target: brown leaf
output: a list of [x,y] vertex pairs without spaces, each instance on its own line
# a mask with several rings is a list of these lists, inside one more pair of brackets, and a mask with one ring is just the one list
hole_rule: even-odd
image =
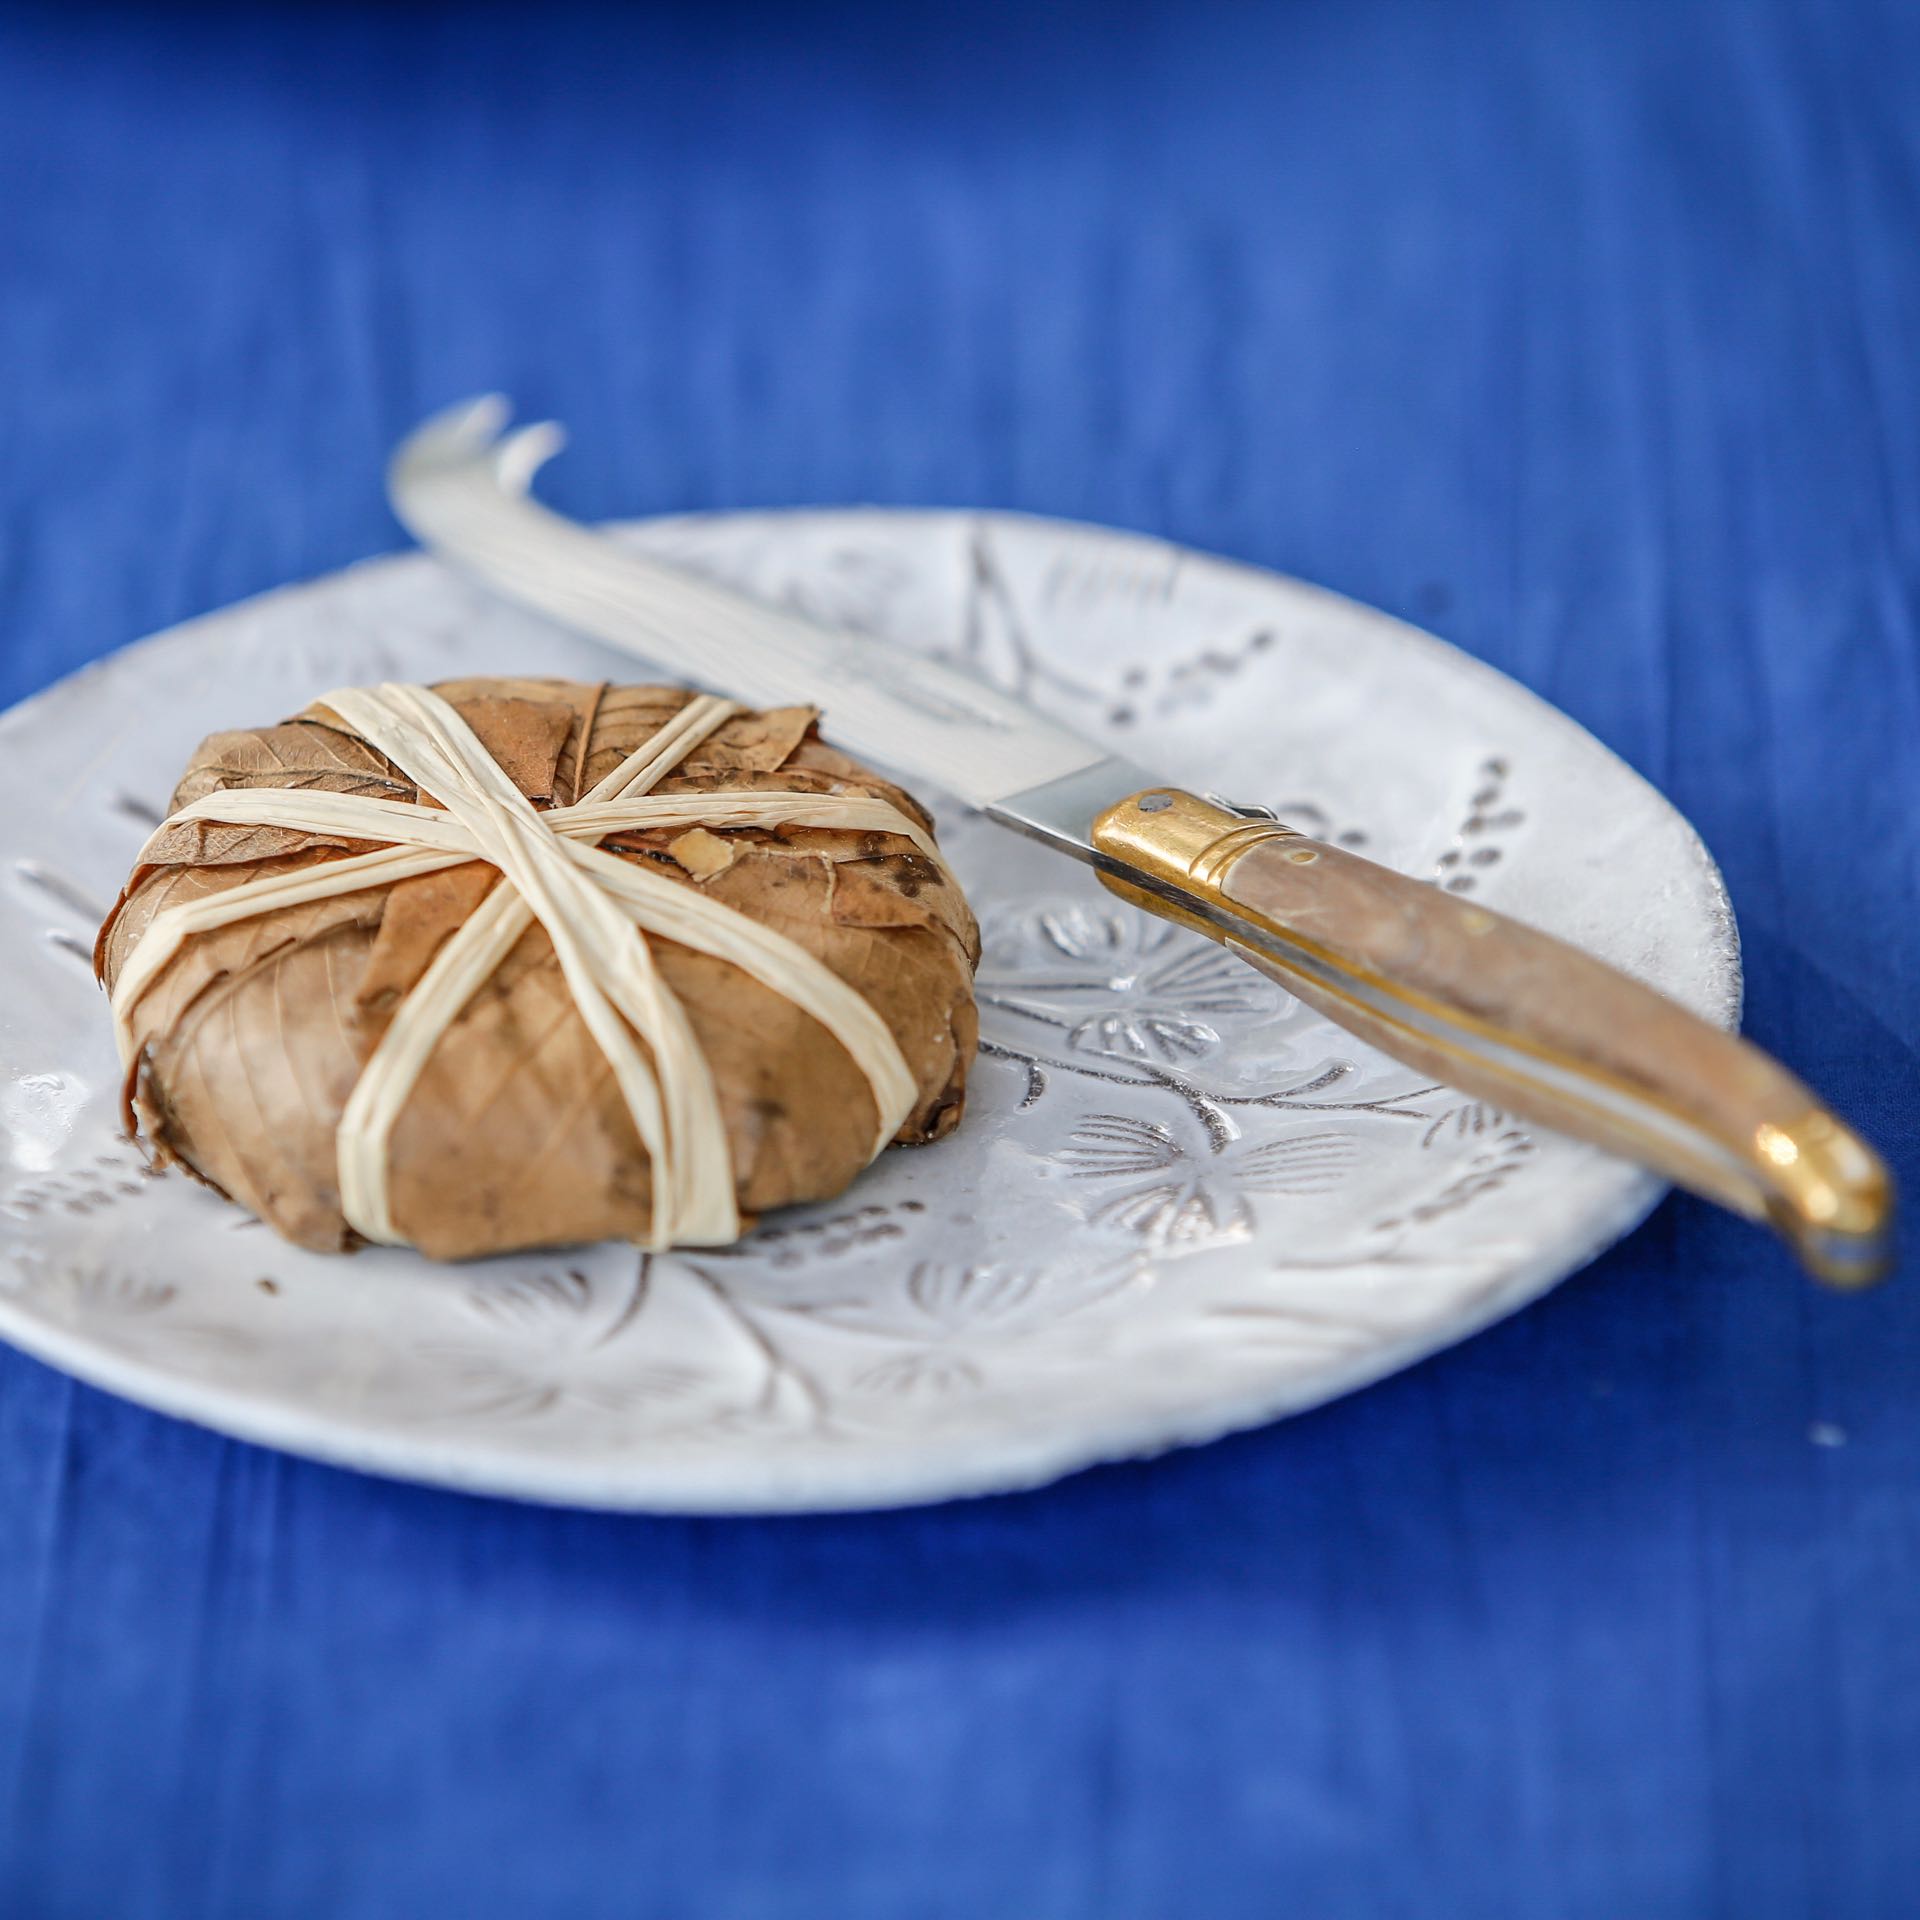
[[463,719],[524,795],[537,802],[551,802],[555,794],[555,775],[560,754],[577,718],[573,706],[561,702],[503,697],[496,694],[473,693],[455,703]]
[[355,996],[356,1015],[383,1019],[417,983],[443,943],[464,923],[499,880],[496,870],[477,862],[404,880],[388,891],[378,930]]

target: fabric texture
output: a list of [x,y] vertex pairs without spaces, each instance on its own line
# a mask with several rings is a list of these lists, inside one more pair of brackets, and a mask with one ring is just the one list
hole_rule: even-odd
[[[1920,11],[1894,0],[1537,0],[947,10],[840,6],[6,9],[0,32],[0,696],[17,699],[133,636],[400,543],[378,488],[388,446],[432,407],[492,386],[578,431],[550,492],[580,515],[798,502],[980,503],[1113,521],[1302,574],[1424,623],[1560,704],[1674,797],[1724,866],[1746,941],[1749,1032],[1815,1082],[1920,1187]],[[0,1911],[10,1916],[1098,1916],[1882,1917],[1920,1907],[1920,1268],[1869,1298],[1822,1295],[1756,1232],[1679,1199],[1589,1271],[1504,1326],[1364,1394],[1274,1429],[1022,1497],[860,1519],[701,1522],[575,1516],[385,1484],[256,1451],[128,1406],[0,1350]]]

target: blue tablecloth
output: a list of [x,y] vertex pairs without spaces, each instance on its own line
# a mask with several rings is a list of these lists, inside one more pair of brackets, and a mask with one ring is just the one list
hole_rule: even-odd
[[[1426,623],[1560,703],[1675,797],[1725,867],[1747,942],[1750,1027],[1877,1136],[1920,1192],[1920,10],[1901,4],[1208,4],[1143,9],[698,6],[641,11],[9,8],[0,19],[0,692],[16,698],[143,631],[400,542],[377,484],[382,454],[428,408],[491,385],[580,429],[553,488],[583,513],[842,500],[990,503],[1122,523],[1299,572]],[[1589,1272],[1506,1325],[1373,1391],[1283,1427],[1028,1496],[891,1516],[752,1523],[570,1516],[389,1485],[269,1455],[148,1414],[0,1351],[0,1912],[10,1916],[1211,1916],[1913,1916],[1920,1900],[1920,1272],[1868,1299],[1819,1294],[1758,1233],[1680,1200]]]

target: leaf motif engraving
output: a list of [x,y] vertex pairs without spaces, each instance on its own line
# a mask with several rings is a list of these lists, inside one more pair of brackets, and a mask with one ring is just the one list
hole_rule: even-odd
[[965,1263],[933,1259],[916,1262],[887,1287],[765,1301],[778,1316],[875,1343],[978,1354],[998,1342],[1019,1340],[1079,1317],[1150,1282],[1151,1272],[1136,1255],[1102,1251],[1090,1260],[1057,1262],[1042,1268],[995,1262]]
[[1232,643],[1207,645],[1163,663],[1130,666],[1123,675],[1124,697],[1109,709],[1109,723],[1124,727],[1134,724],[1144,710],[1163,717],[1179,711],[1205,707],[1274,648],[1278,636],[1272,627],[1261,623]]
[[1238,1156],[1238,1183],[1248,1192],[1278,1195],[1305,1195],[1331,1192],[1358,1161],[1358,1143],[1350,1133],[1327,1132],[1276,1140],[1247,1150]]
[[1095,1114],[1073,1131],[1068,1145],[1059,1151],[1055,1158],[1079,1178],[1113,1178],[1161,1171],[1178,1163],[1183,1154],[1171,1128],[1160,1122],[1140,1119],[1128,1114]]
[[182,1311],[183,1295],[177,1284],[113,1266],[90,1263],[66,1264],[34,1246],[15,1248],[0,1273],[0,1294],[32,1302],[39,1313],[69,1326],[106,1346],[146,1359],[160,1359],[197,1373],[222,1361],[259,1352],[261,1341],[256,1333],[230,1322],[203,1319]]
[[586,1274],[576,1268],[556,1272],[552,1270],[510,1274],[471,1285],[465,1295],[468,1306],[483,1318],[523,1330],[535,1330],[560,1317],[576,1317],[586,1313],[593,1304],[593,1284]]
[[142,1317],[158,1313],[175,1303],[179,1290],[172,1284],[122,1272],[93,1268],[71,1269],[63,1276],[67,1292],[78,1310],[86,1315],[119,1318]]
[[34,859],[20,859],[15,862],[15,872],[20,882],[50,901],[76,923],[90,931],[98,927],[106,912],[106,907],[77,882],[45,861]]
[[870,1204],[844,1210],[820,1218],[772,1219],[759,1226],[750,1238],[733,1246],[706,1250],[703,1259],[711,1261],[748,1261],[782,1270],[824,1261],[834,1261],[886,1242],[900,1241],[915,1233],[926,1210],[924,1202],[909,1198],[890,1205]]
[[1269,1349],[1280,1346],[1300,1353],[1307,1358],[1358,1353],[1391,1333],[1389,1329],[1354,1315],[1337,1316],[1287,1304],[1262,1302],[1216,1306],[1207,1310],[1207,1319],[1228,1325],[1236,1344],[1244,1347],[1256,1341]]
[[976,1321],[991,1321],[1016,1311],[1033,1297],[1039,1278],[1034,1272],[994,1266],[972,1267],[929,1261],[916,1263],[908,1277],[907,1292],[914,1305],[930,1319],[948,1327],[960,1327]]
[[443,1339],[421,1343],[413,1355],[427,1364],[429,1379],[421,1417],[432,1420],[524,1419],[568,1411],[603,1417],[625,1416],[655,1403],[683,1402],[714,1384],[712,1370],[670,1357],[619,1352],[611,1365],[607,1358],[645,1313],[655,1280],[655,1257],[644,1255],[610,1279],[581,1267],[510,1270],[471,1281],[458,1296],[470,1317],[497,1340]]
[[22,858],[14,863],[15,876],[20,886],[47,901],[71,924],[58,924],[44,928],[41,937],[46,947],[75,965],[91,980],[93,969],[93,933],[105,915],[105,909],[85,888],[45,861]]
[[1024,701],[1046,691],[1095,705],[1103,701],[1100,690],[1063,672],[1034,641],[1026,612],[1003,560],[989,522],[980,519],[969,530],[966,559],[969,574],[959,661],[971,672]]
[[682,1401],[699,1391],[712,1377],[702,1369],[669,1363],[630,1365],[617,1375],[578,1372],[537,1355],[522,1359],[456,1343],[429,1343],[416,1349],[417,1356],[432,1363],[440,1384],[454,1389],[453,1404],[435,1406],[424,1414],[425,1419],[526,1419],[561,1411],[580,1411],[606,1416],[622,1416],[652,1403]]
[[1443,1141],[1458,1142],[1501,1131],[1509,1124],[1506,1116],[1498,1109],[1481,1102],[1471,1102],[1450,1107],[1441,1113],[1424,1132],[1421,1139],[1421,1148],[1430,1150]]
[[1161,1246],[1191,1249],[1249,1239],[1254,1223],[1253,1211],[1242,1197],[1201,1180],[1167,1182],[1118,1194],[1095,1207],[1089,1216],[1095,1223],[1117,1226]]
[[145,833],[160,825],[165,816],[165,810],[150,800],[122,789],[113,794],[109,802],[112,811],[133,822]]
[[1430,877],[1447,891],[1462,894],[1474,892],[1491,869],[1503,862],[1511,835],[1526,821],[1525,811],[1508,803],[1507,790],[1512,771],[1510,759],[1503,755],[1490,755],[1481,761],[1474,775],[1475,785],[1457,829],[1436,860]]
[[1036,915],[1033,922],[1048,944],[1059,954],[1071,960],[1096,962],[1104,968],[1133,950],[1126,926],[1119,916],[1093,913],[1079,906],[1064,910],[1045,910]]
[[1257,1224],[1251,1196],[1294,1198],[1330,1193],[1346,1176],[1358,1160],[1358,1143],[1351,1134],[1330,1129],[1254,1142],[1236,1135],[1195,1152],[1168,1124],[1109,1112],[1089,1117],[1054,1156],[1072,1178],[1096,1182],[1114,1189],[1089,1210],[1090,1221],[1128,1231],[1159,1245],[1193,1248],[1249,1237]]
[[1074,1026],[1068,1034],[1068,1045],[1078,1051],[1167,1060],[1195,1058],[1216,1049],[1221,1039],[1217,1029],[1184,1015],[1128,1014],[1115,1012],[1092,1016]]
[[1156,951],[1171,951],[1164,963],[1150,967],[1142,976],[1142,986],[1153,1000],[1207,1014],[1259,1013],[1285,1003],[1285,992],[1212,943],[1195,937],[1183,941],[1175,934]]
[[[62,1213],[82,1218],[114,1208],[147,1193],[149,1184],[165,1177],[135,1149],[124,1146],[119,1152],[95,1154],[88,1162],[59,1171],[48,1168],[8,1187],[0,1201],[0,1212],[22,1223]],[[17,1163],[47,1162],[54,1156],[49,1141],[59,1136],[65,1123],[64,1105],[70,1091],[58,1076],[31,1076],[17,1083],[0,1105],[0,1120],[12,1133],[12,1156]]]
[[[1485,1137],[1488,1143],[1471,1154],[1465,1166],[1433,1194],[1401,1212],[1376,1221],[1376,1230],[1398,1231],[1431,1224],[1508,1185],[1529,1163],[1538,1151],[1532,1138],[1520,1127],[1506,1124],[1503,1116],[1485,1109],[1463,1108],[1451,1110],[1462,1118],[1451,1131],[1454,1138]],[[1429,1147],[1448,1138],[1448,1129],[1431,1130],[1433,1138],[1423,1143]],[[1466,1117],[1477,1113],[1486,1117],[1481,1125]]]
[[966,1390],[976,1390],[984,1383],[979,1369],[964,1358],[931,1349],[900,1355],[878,1363],[854,1376],[853,1385],[857,1391],[906,1398],[938,1397]]
[[1224,1024],[1270,1018],[1292,1005],[1289,996],[1232,956],[1189,933],[1141,914],[1105,914],[1078,907],[1041,910],[1024,925],[995,927],[978,981],[983,1004],[1034,1025],[1059,1030],[1072,1052],[1137,1060],[1188,1061],[1216,1053],[1226,1037]]

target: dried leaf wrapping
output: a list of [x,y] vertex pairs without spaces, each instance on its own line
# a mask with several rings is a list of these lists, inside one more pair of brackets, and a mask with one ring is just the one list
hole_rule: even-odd
[[[340,1209],[333,1141],[341,1110],[394,1010],[498,878],[477,861],[385,887],[279,910],[191,938],[134,1007],[133,1109],[151,1144],[306,1247],[332,1251],[354,1241]],[[389,1177],[394,1217],[411,1243],[441,1258],[647,1233],[651,1208],[650,1164],[608,1068],[575,1009],[545,932],[535,925],[448,1028],[393,1131]],[[976,1032],[971,984],[978,930],[957,885],[903,835],[806,827],[671,828],[611,836],[607,849],[775,928],[861,992],[894,1035],[919,1091],[898,1140],[934,1140],[958,1123]],[[684,1006],[717,1082],[743,1214],[839,1193],[868,1159],[876,1109],[861,1069],[811,1016],[725,962],[654,937],[660,974]],[[437,687],[534,804],[571,804],[668,722],[690,697],[680,689],[492,678]],[[368,845],[283,829],[194,823],[156,834],[99,936],[97,969],[110,988],[152,917],[169,904],[365,849]],[[304,785],[395,800],[430,799],[323,705],[277,727],[212,735],[193,757],[173,805],[224,789]],[[785,789],[878,796],[930,828],[917,802],[820,741],[811,708],[735,715],[657,786],[659,793]]]

